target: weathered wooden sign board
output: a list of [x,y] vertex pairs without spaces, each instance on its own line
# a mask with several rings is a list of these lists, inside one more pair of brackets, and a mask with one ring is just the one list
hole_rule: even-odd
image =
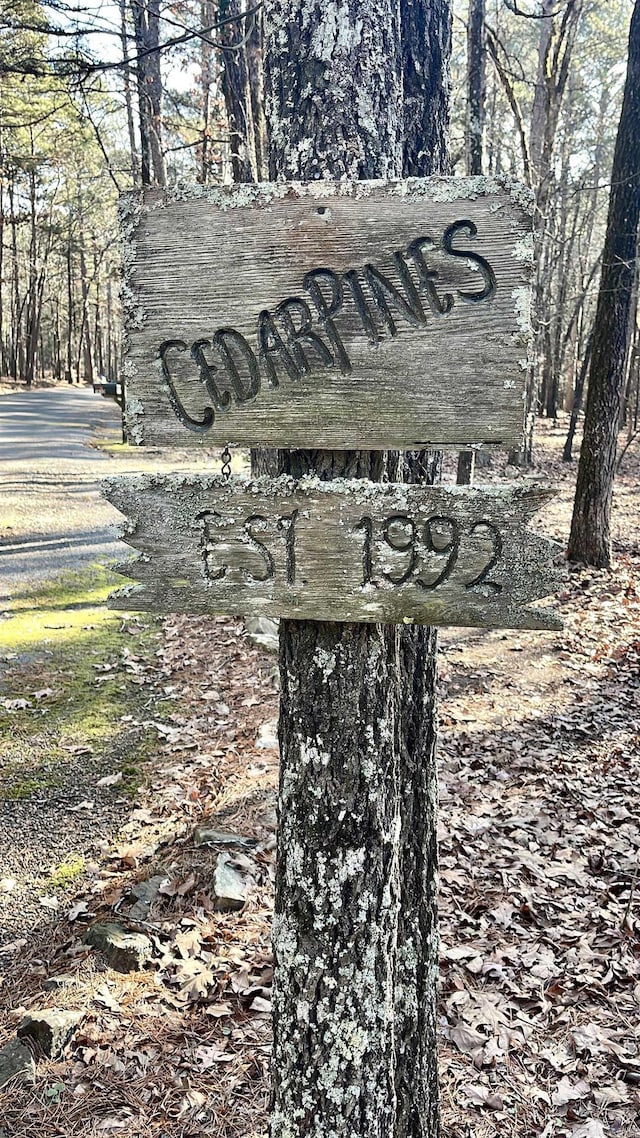
[[338,449],[403,449],[516,444],[522,434],[532,246],[528,191],[491,178],[434,178],[381,182],[241,185],[128,195],[121,207],[126,237],[128,345],[126,365],[127,421],[131,442],[168,446],[239,444]]
[[104,484],[108,499],[129,518],[123,538],[142,555],[118,569],[141,584],[111,595],[111,608],[284,617],[323,620],[552,629],[563,627],[555,613],[527,606],[559,588],[561,577],[553,562],[561,547],[528,531],[526,524],[552,493],[539,487],[513,488],[430,487],[349,480],[322,482],[315,478],[238,480],[177,474],[164,476],[126,476]]

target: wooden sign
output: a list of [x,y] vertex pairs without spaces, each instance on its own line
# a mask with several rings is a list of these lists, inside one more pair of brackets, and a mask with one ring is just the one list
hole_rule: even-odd
[[434,178],[384,182],[239,185],[129,195],[123,202],[128,348],[125,366],[128,432],[132,442],[169,446],[238,444],[338,449],[409,449],[517,444],[522,436],[532,243],[528,190],[492,178]]
[[118,569],[141,584],[112,594],[109,606],[122,609],[282,617],[319,620],[552,629],[563,627],[551,611],[527,607],[530,603],[556,590],[563,579],[553,563],[561,547],[526,530],[527,522],[554,492],[537,487],[495,488],[445,487],[374,483],[360,480],[276,479],[237,480],[176,474],[164,476],[126,476],[106,482],[106,497],[129,518],[123,538],[142,555]]

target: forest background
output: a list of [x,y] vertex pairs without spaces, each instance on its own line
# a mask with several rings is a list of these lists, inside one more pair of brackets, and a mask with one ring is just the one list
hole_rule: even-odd
[[[42,376],[70,382],[119,379],[121,339],[118,287],[117,199],[122,191],[143,184],[266,180],[269,176],[262,95],[261,12],[250,0],[208,0],[170,4],[129,2],[84,4],[2,0],[0,28],[0,372],[29,386]],[[534,304],[535,372],[532,378],[532,405],[546,418],[581,407],[587,375],[610,188],[610,175],[625,76],[630,0],[545,0],[540,4],[506,0],[458,0],[454,5],[452,80],[451,173],[508,174],[532,186],[538,218]],[[621,421],[630,439],[637,430],[639,407],[638,325],[632,318],[627,338]]]

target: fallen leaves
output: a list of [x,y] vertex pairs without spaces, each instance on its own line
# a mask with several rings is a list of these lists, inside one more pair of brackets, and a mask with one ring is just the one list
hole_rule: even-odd
[[[440,1004],[443,1128],[448,1138],[487,1138],[512,1134],[529,1138],[637,1138],[639,1095],[640,932],[636,875],[640,836],[636,806],[640,745],[638,557],[622,557],[614,574],[573,573],[561,604],[568,623],[564,636],[456,632],[442,637],[441,836],[441,900],[442,959]],[[3,972],[14,981],[13,1005],[41,999],[45,975],[65,973],[65,999],[90,1009],[82,1037],[60,1068],[66,1091],[44,1109],[27,1094],[10,1105],[15,1132],[37,1124],[49,1138],[51,1110],[69,1111],[57,1132],[81,1134],[82,1126],[135,1138],[213,1133],[222,1138],[255,1138],[264,1131],[272,971],[269,920],[274,868],[274,790],[277,774],[274,665],[248,646],[239,622],[171,617],[165,624],[165,639],[148,670],[139,658],[123,656],[117,669],[156,686],[174,701],[165,719],[154,718],[158,741],[149,788],[88,887],[86,896],[60,911],[56,942],[30,949],[23,940],[2,949]],[[154,956],[147,971],[126,976],[96,971],[96,959],[81,942],[81,927],[89,914],[116,918],[151,937]],[[251,886],[245,903],[235,914],[216,911],[213,881],[220,853]]]

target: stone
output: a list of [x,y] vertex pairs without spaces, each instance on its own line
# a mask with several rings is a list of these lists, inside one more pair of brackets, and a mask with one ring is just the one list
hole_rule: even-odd
[[239,846],[252,848],[257,845],[256,839],[227,832],[210,825],[203,825],[196,828],[194,832],[194,844],[198,846],[205,845]]
[[253,643],[269,652],[277,653],[279,649],[279,621],[275,619],[259,616],[245,619],[245,626],[249,638]]
[[147,921],[151,907],[159,893],[161,886],[169,880],[166,875],[154,875],[153,877],[143,880],[134,885],[130,892],[135,901],[133,905],[128,909],[128,916],[135,921]]
[[0,1088],[4,1087],[10,1080],[17,1079],[22,1085],[35,1085],[35,1063],[31,1052],[27,1046],[18,1040],[12,1040],[0,1049]]
[[64,1011],[56,1009],[34,1010],[24,1017],[17,1028],[18,1039],[28,1039],[34,1042],[44,1055],[53,1059],[59,1058],[72,1035],[83,1018],[83,1013],[78,1011]]
[[221,853],[218,857],[213,879],[214,906],[217,911],[236,911],[243,908],[249,893],[248,885],[244,877],[235,869],[227,855]]
[[278,750],[279,746],[278,735],[278,718],[266,721],[259,727],[255,742],[255,746],[261,749]]
[[124,973],[142,970],[150,959],[152,951],[152,944],[149,938],[143,934],[130,932],[115,922],[95,923],[88,929],[84,937],[85,943],[103,952],[109,964],[114,970]]

